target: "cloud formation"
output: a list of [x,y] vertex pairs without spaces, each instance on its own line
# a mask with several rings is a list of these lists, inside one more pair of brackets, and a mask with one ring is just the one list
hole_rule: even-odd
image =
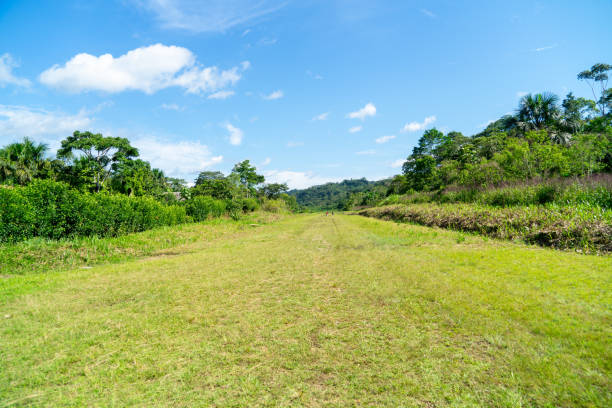
[[234,91],[230,90],[226,90],[222,91],[219,91],[209,95],[208,98],[209,99],[226,99],[234,95],[235,93]]
[[320,114],[312,118],[312,121],[322,121],[327,119],[329,115],[329,112],[325,112],[325,113]]
[[263,172],[267,182],[272,183],[286,183],[292,189],[302,189],[317,185],[333,182],[340,181],[340,178],[332,178],[316,175],[312,172],[300,172],[284,170],[271,170]]
[[347,114],[347,117],[353,119],[359,119],[363,121],[366,117],[371,116],[375,116],[377,111],[376,107],[371,103],[367,103],[364,107],[354,112]]
[[284,95],[283,91],[281,90],[277,90],[267,95],[265,95],[264,94],[263,99],[268,100],[274,100],[282,98]]
[[358,125],[360,126],[355,126],[348,129],[349,133],[356,133],[361,131],[362,130],[362,126]]
[[198,141],[194,142],[190,141],[166,141],[151,137],[141,137],[133,141],[133,145],[139,149],[141,159],[145,160],[150,162],[152,167],[162,169],[168,176],[184,178],[188,181],[192,181],[199,172],[223,161],[223,156],[213,156],[207,146],[202,144]]
[[376,139],[375,140],[376,143],[379,144],[387,143],[387,142],[396,138],[396,136],[394,135],[386,135],[388,136],[383,136]]
[[[277,11],[286,5],[287,0],[260,0],[256,1],[246,0],[209,0],[205,1],[185,0],[131,0],[136,5],[155,14],[163,28],[184,30],[194,32],[222,32],[232,28],[261,18]],[[251,31],[246,29],[243,35]]]
[[195,55],[189,50],[183,47],[156,44],[150,46],[137,48],[115,58],[110,53],[97,56],[85,53],[78,54],[61,66],[56,64],[40,74],[39,79],[43,84],[69,92],[74,93],[89,91],[101,91],[111,93],[135,90],[150,94],[168,87],[182,87],[186,92],[196,94],[218,92],[229,86],[235,85],[241,78],[243,71],[249,68],[250,64],[246,61],[240,65],[227,70],[220,70],[216,66],[204,67],[197,64]]
[[243,139],[244,134],[242,130],[236,127],[229,123],[224,124],[225,129],[229,132],[229,138],[230,144],[231,144],[236,146],[241,144]]
[[20,78],[15,76],[12,71],[14,67],[15,68],[19,66],[9,53],[4,53],[0,58],[0,87],[3,87],[8,84],[13,85],[24,87],[28,87],[31,85],[30,81],[24,78]]
[[436,116],[432,115],[425,118],[423,122],[419,123],[420,122],[412,122],[408,123],[403,127],[402,132],[413,132],[417,131],[424,130],[427,126],[436,121]]
[[66,114],[62,112],[53,112],[21,106],[0,105],[0,136],[22,138],[26,136],[33,137],[61,136],[64,137],[70,135],[76,130],[85,130],[92,125],[93,119],[89,117],[88,112],[82,110],[78,113],[74,115]]

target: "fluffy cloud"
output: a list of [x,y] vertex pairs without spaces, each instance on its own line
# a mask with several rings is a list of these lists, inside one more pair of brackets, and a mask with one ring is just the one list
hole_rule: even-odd
[[12,72],[13,68],[15,68],[19,66],[13,59],[10,54],[6,53],[0,57],[0,87],[3,87],[7,84],[15,85],[24,87],[28,87],[31,85],[30,81],[24,78],[20,78],[15,76]]
[[209,99],[226,99],[235,94],[235,92],[230,90],[225,90],[223,91],[219,91],[209,95],[208,98]]
[[[221,32],[236,26],[247,23],[279,10],[288,2],[284,0],[260,0],[255,2],[250,0],[209,0],[205,1],[183,0],[131,0],[134,4],[154,13],[164,28],[179,29],[195,32]],[[246,29],[243,35],[251,31]]]
[[399,159],[394,161],[390,164],[390,167],[394,168],[398,168],[402,167],[404,163],[407,160],[403,159]]
[[265,95],[264,94],[263,99],[268,100],[274,100],[282,98],[284,95],[283,91],[281,90],[277,90],[267,95]]
[[228,70],[220,70],[216,67],[200,67],[191,51],[182,47],[157,44],[134,49],[116,58],[109,54],[96,56],[85,53],[77,54],[62,66],[56,65],[42,72],[38,79],[44,84],[70,92],[76,93],[86,91],[101,91],[113,93],[131,90],[136,90],[151,94],[162,89],[175,86],[183,88],[189,93],[205,93],[216,92],[233,85],[241,79],[242,72],[251,65],[247,62],[242,63],[240,67],[234,67]]
[[189,181],[194,178],[201,171],[223,161],[223,156],[213,156],[207,146],[199,142],[183,141],[176,142],[172,141],[166,141],[155,138],[145,137],[141,137],[133,141],[133,145],[139,149],[141,159],[149,161],[153,167],[162,169],[166,174],[170,176],[183,178]]
[[320,114],[316,116],[311,120],[313,121],[322,121],[327,119],[329,115],[329,112],[325,112],[325,113]]
[[87,111],[81,110],[77,115],[71,115],[60,112],[52,112],[40,109],[36,109],[20,106],[16,106],[0,105],[0,136],[5,137],[22,138],[26,136],[35,137],[39,137],[58,136],[65,137],[71,134],[76,130],[85,130],[91,126],[93,120],[89,116]]
[[396,136],[394,135],[386,135],[388,136],[383,136],[376,139],[375,140],[376,143],[379,144],[387,143],[387,142],[396,138]]
[[241,144],[244,134],[242,130],[236,127],[229,123],[224,124],[225,129],[229,132],[229,138],[230,144],[231,144],[236,146]]
[[355,126],[348,129],[349,133],[354,133],[358,132],[362,130],[362,126]]
[[287,183],[290,188],[295,189],[301,189],[316,185],[324,184],[330,182],[340,181],[340,178],[332,178],[320,176],[310,172],[301,172],[289,171],[272,170],[263,172],[267,182],[272,183]]
[[427,126],[436,121],[436,116],[431,115],[433,116],[426,117],[423,122],[419,123],[420,122],[412,122],[408,123],[403,127],[402,131],[405,132],[413,132],[417,131],[424,130]]
[[266,166],[270,164],[271,162],[271,158],[267,157],[262,163],[261,165],[264,166]]
[[377,111],[376,107],[371,103],[367,103],[364,107],[354,112],[347,114],[347,117],[352,119],[356,119],[365,120],[366,117],[371,116],[375,116]]

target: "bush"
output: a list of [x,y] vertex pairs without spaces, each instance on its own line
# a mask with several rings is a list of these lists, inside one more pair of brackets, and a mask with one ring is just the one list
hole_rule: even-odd
[[248,212],[253,212],[260,206],[255,198],[244,198],[242,201],[242,209],[245,213]]
[[173,225],[189,221],[184,207],[176,205],[165,205],[150,197],[130,197],[105,193],[82,193],[72,189],[66,184],[48,180],[35,180],[27,186],[12,189],[0,187],[0,242],[14,242],[34,237],[40,237],[52,239],[71,238],[79,236],[94,236],[107,237],[142,231],[164,225]]
[[27,239],[33,236],[34,230],[34,213],[33,209],[25,197],[21,193],[20,189],[8,188],[0,188],[0,242],[15,242]]
[[186,206],[187,213],[194,221],[199,222],[207,219],[210,217],[221,217],[226,211],[227,204],[222,200],[218,200],[208,196],[196,196],[187,201]]

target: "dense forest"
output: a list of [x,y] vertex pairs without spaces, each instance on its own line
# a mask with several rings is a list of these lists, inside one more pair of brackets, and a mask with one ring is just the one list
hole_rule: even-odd
[[328,183],[300,190],[290,190],[288,194],[295,196],[299,205],[311,209],[349,209],[356,205],[362,205],[371,204],[385,197],[391,180],[371,181],[362,178],[358,179],[345,180],[337,183]]

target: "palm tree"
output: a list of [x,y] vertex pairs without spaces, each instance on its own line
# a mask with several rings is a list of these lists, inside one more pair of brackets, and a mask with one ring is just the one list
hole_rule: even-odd
[[45,161],[45,154],[48,149],[47,145],[42,143],[36,144],[28,138],[24,138],[23,142],[12,143],[0,150],[0,180],[5,181],[11,181],[15,183],[24,185],[36,177],[39,171],[43,168]]
[[540,93],[535,95],[529,94],[521,99],[517,112],[518,126],[522,131],[535,130],[547,130],[556,124],[560,117],[560,110],[558,104],[558,97],[551,93]]

